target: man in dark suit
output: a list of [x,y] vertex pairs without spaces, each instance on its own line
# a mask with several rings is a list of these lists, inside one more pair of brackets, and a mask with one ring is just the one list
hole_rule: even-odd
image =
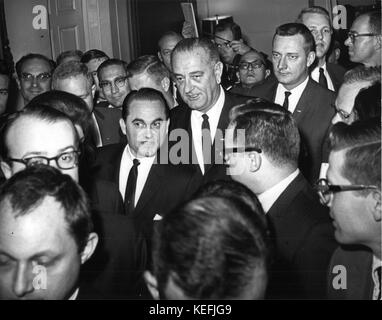
[[169,109],[163,96],[159,91],[149,88],[144,88],[137,91],[132,91],[126,98],[123,104],[122,113],[123,117],[120,121],[121,128],[127,138],[128,145],[120,144],[107,146],[100,149],[96,159],[95,172],[96,177],[110,182],[117,186],[124,200],[125,214],[134,221],[136,226],[141,229],[149,244],[150,242],[154,223],[181,201],[192,195],[194,171],[189,167],[171,165],[166,150],[166,140],[169,123]]
[[331,147],[329,158],[329,168],[327,174],[327,179],[320,180],[318,186],[322,201],[330,207],[330,215],[334,219],[335,237],[341,245],[333,255],[329,271],[328,284],[328,297],[332,299],[356,299],[381,300],[381,270],[382,266],[381,255],[382,251],[381,228],[381,131],[380,118],[356,122],[351,125],[339,123],[333,126],[330,137]]
[[326,9],[318,6],[313,6],[302,10],[299,14],[296,22],[304,24],[311,32],[315,40],[316,48],[316,61],[314,68],[311,72],[312,79],[319,83],[324,87],[332,91],[337,91],[342,83],[346,69],[337,64],[327,62],[327,56],[332,39],[333,30],[330,16]]
[[266,214],[268,219],[275,248],[275,258],[271,267],[270,283],[268,293],[269,298],[285,298],[289,299],[300,298],[323,298],[326,292],[325,287],[326,275],[331,255],[336,246],[333,236],[333,231],[327,209],[319,203],[317,195],[297,168],[300,146],[299,132],[291,114],[282,107],[262,99],[256,99],[233,109],[231,122],[225,138],[225,155],[229,168],[229,173],[233,179],[246,185],[256,194]]
[[183,129],[187,133],[185,141],[180,141],[182,149],[181,161],[194,166],[202,183],[217,179],[227,179],[226,167],[223,163],[223,159],[216,150],[222,149],[222,142],[228,123],[229,110],[234,106],[243,103],[247,98],[232,95],[224,91],[220,84],[223,65],[220,61],[216,46],[208,39],[189,38],[179,42],[172,53],[172,62],[174,77],[177,87],[186,105],[181,105],[171,110],[170,139]]
[[335,98],[335,94],[319,85],[309,77],[309,68],[313,63],[315,59],[315,46],[314,39],[308,28],[302,24],[296,23],[290,23],[277,27],[273,41],[272,57],[274,72],[276,79],[273,77],[263,85],[253,89],[253,94],[283,106],[292,113],[300,131],[302,141],[304,148],[301,155],[300,166],[302,172],[309,182],[313,183],[318,178],[322,159],[322,146],[332,119],[334,115],[334,110],[333,106]]

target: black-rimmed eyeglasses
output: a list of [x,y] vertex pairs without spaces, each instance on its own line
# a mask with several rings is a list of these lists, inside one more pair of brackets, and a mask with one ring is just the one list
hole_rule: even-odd
[[77,167],[80,153],[80,151],[69,151],[58,155],[54,157],[49,158],[44,156],[34,156],[22,159],[8,158],[6,160],[20,163],[24,164],[27,168],[35,165],[50,165],[50,162],[54,160],[56,163],[57,167],[63,170],[68,170]]
[[352,31],[349,31],[348,33],[348,37],[352,43],[354,43],[356,38],[361,37],[368,37],[373,36],[377,36],[380,34],[370,33],[360,33],[360,34],[356,32]]
[[369,189],[378,189],[378,187],[377,186],[369,185],[331,185],[327,179],[319,179],[316,184],[315,188],[319,195],[321,203],[325,205],[327,205],[332,201],[333,195],[334,193],[348,191],[366,190]]

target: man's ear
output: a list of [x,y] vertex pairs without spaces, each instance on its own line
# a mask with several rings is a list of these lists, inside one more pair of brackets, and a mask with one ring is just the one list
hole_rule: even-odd
[[8,179],[13,175],[13,171],[10,166],[7,162],[1,161],[0,164],[1,165],[1,169],[6,179]]
[[97,234],[93,232],[89,234],[87,242],[85,247],[81,254],[81,264],[84,264],[93,254],[96,248],[99,239]]
[[91,89],[92,91],[92,98],[94,99],[96,91],[96,86],[97,85],[93,84]]
[[307,57],[307,66],[308,68],[314,63],[316,56],[315,52],[311,51],[311,53],[310,51]]
[[249,152],[249,157],[251,162],[250,165],[250,172],[255,172],[259,170],[261,166],[262,162],[262,159],[260,154],[254,151],[250,153]]
[[21,91],[21,86],[19,77],[18,76],[17,74],[15,78],[19,91],[20,89]]
[[168,92],[168,91],[170,87],[170,79],[168,77],[164,77],[161,81],[161,85],[164,91],[167,92]]
[[221,78],[223,70],[223,66],[222,61],[221,63],[220,61],[216,63],[214,67],[214,72],[217,83],[220,84],[221,82]]
[[163,58],[162,57],[160,51],[158,51],[157,54],[160,61],[163,62]]
[[170,122],[170,118],[169,118],[165,121],[167,121],[166,128],[166,136],[168,134],[169,130]]
[[126,126],[125,121],[121,118],[119,121],[119,123],[121,130],[124,135],[126,135]]
[[149,271],[146,270],[144,273],[144,279],[147,287],[150,293],[154,300],[159,300],[159,293],[157,280],[155,276]]
[[373,214],[373,217],[376,222],[380,222],[382,220],[382,216],[381,209],[382,211],[381,200],[381,192],[378,190],[373,190],[368,196],[368,204],[370,212]]

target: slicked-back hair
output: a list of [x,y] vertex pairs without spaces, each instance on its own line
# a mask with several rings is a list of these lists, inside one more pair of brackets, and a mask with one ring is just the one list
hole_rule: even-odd
[[91,49],[93,50],[89,50],[84,53],[81,59],[81,62],[86,64],[87,63],[94,59],[99,59],[104,58],[109,59],[109,56],[104,52],[100,50],[96,49]]
[[117,59],[109,59],[105,61],[98,67],[97,72],[98,79],[101,81],[102,79],[101,74],[102,70],[111,66],[121,66],[127,73],[127,64],[125,61]]
[[220,61],[219,53],[215,44],[210,39],[206,38],[187,38],[180,41],[176,46],[172,52],[171,61],[174,61],[174,56],[179,53],[184,52],[194,52],[198,50],[204,50],[207,54],[209,58],[210,63],[213,65]]
[[79,76],[83,76],[84,78],[88,80],[88,85],[92,86],[93,80],[91,74],[88,73],[88,69],[86,65],[83,63],[76,61],[68,61],[57,66],[57,67],[53,73],[52,78],[52,86],[53,90],[58,88],[58,81],[67,79]]
[[358,82],[369,82],[374,83],[381,80],[381,66],[368,67],[361,65],[363,66],[358,66],[346,72],[344,76],[343,84],[350,84]]
[[7,161],[6,160],[8,156],[9,147],[7,144],[7,137],[8,133],[18,119],[26,117],[35,118],[33,119],[44,121],[48,123],[56,123],[61,121],[70,123],[73,127],[73,131],[75,136],[75,145],[78,146],[79,142],[77,133],[69,117],[62,112],[53,108],[48,108],[44,105],[38,104],[28,104],[25,108],[18,112],[8,115],[7,119],[4,122],[0,129],[0,155],[3,161]]
[[0,189],[0,203],[4,204],[4,200],[10,205],[15,218],[27,215],[37,209],[47,197],[52,197],[62,208],[64,212],[64,218],[67,224],[66,228],[77,244],[79,254],[83,251],[87,243],[88,237],[93,230],[93,224],[91,218],[89,202],[85,193],[82,189],[69,175],[63,174],[54,167],[42,165],[36,165],[25,169],[15,174],[2,185]]
[[234,127],[234,140],[238,139],[238,130],[244,130],[245,136],[245,146],[250,147],[258,147],[276,167],[281,167],[288,165],[292,167],[297,167],[300,149],[300,135],[296,124],[291,113],[279,105],[272,103],[260,98],[249,99],[245,104],[236,106],[231,110],[230,117],[230,127]]
[[155,89],[151,88],[142,88],[138,90],[134,90],[129,93],[124,100],[122,107],[122,117],[125,122],[127,120],[126,119],[129,114],[129,109],[133,101],[158,101],[163,107],[165,114],[167,120],[169,118],[170,110],[168,105],[162,93],[159,91]]
[[[362,121],[357,121],[349,125],[341,122],[334,125],[331,130],[330,137],[330,146],[332,152],[341,151],[345,151],[345,157],[341,172],[342,176],[349,180],[352,184],[363,185],[374,185],[381,188],[381,121],[379,117]],[[360,194],[367,195],[371,190],[359,191]]]
[[361,16],[366,16],[370,19],[368,21],[369,27],[369,31],[370,33],[374,33],[380,35],[381,35],[381,11],[379,10],[375,10],[373,11],[369,11],[361,14]]
[[159,293],[164,296],[165,289],[170,279],[183,291],[186,297],[193,299],[262,299],[267,280],[266,261],[267,249],[261,235],[257,221],[253,219],[253,213],[249,206],[241,201],[219,197],[208,196],[192,200],[174,210],[163,218],[155,235],[153,260],[154,272],[158,281]]
[[56,90],[52,90],[39,95],[32,99],[28,106],[30,109],[32,105],[40,105],[53,108],[63,113],[72,121],[74,125],[79,125],[82,129],[85,136],[88,134],[91,118],[91,114],[87,105],[84,100],[72,94],[62,91]]
[[310,52],[315,52],[316,48],[315,41],[313,36],[310,31],[304,24],[300,23],[288,23],[280,26],[276,28],[275,34],[273,38],[273,42],[276,36],[276,35],[281,36],[291,36],[300,35],[303,37],[304,41],[304,49],[307,55]]
[[55,62],[47,57],[41,54],[34,53],[30,53],[19,59],[19,60],[16,64],[16,72],[19,78],[21,77],[22,70],[24,63],[28,61],[29,60],[35,59],[39,59],[44,61],[47,62],[50,67],[50,72],[52,73],[56,66]]
[[165,66],[159,59],[157,56],[151,55],[145,55],[139,57],[128,64],[127,69],[128,77],[132,77],[139,74],[143,73],[147,73],[153,80],[158,86],[161,86],[161,81],[166,77],[170,79],[170,74],[168,70]]
[[158,42],[158,50],[161,50],[160,44],[163,40],[163,39],[172,37],[181,40],[183,39],[183,36],[180,34],[174,31],[168,31],[164,33],[163,33],[159,39]]
[[233,40],[238,40],[242,39],[242,34],[241,29],[239,25],[233,22],[222,22],[217,24],[215,30],[215,34],[219,32],[223,32],[229,30],[231,31],[233,36]]
[[296,20],[296,23],[303,23],[303,15],[306,14],[319,14],[325,16],[327,19],[331,28],[332,28],[332,22],[328,11],[324,8],[320,6],[311,6],[313,7],[308,7],[301,10]]
[[58,66],[67,58],[73,57],[78,58],[78,61],[80,61],[83,55],[83,52],[80,50],[67,50],[69,51],[65,51],[61,53],[60,53],[56,60],[57,66]]
[[381,82],[379,81],[367,88],[362,88],[355,98],[354,104],[353,111],[356,115],[358,120],[365,120],[371,118],[381,118]]

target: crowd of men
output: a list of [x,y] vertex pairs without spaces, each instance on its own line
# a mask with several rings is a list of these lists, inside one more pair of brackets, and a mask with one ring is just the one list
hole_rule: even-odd
[[355,18],[346,39],[350,60],[358,65],[348,71],[335,59],[333,26],[328,12],[319,6],[302,9],[295,21],[278,26],[273,37],[271,58],[244,43],[239,25],[232,23],[218,24],[213,38],[186,38],[173,31],[166,32],[158,41],[158,54],[141,56],[129,62],[111,58],[99,50],[62,52],[55,62],[37,52],[25,55],[15,65],[19,103],[7,104],[12,77],[5,63],[0,63],[0,159],[1,169],[0,204],[0,299],[381,299],[381,227],[381,12],[366,12]]

